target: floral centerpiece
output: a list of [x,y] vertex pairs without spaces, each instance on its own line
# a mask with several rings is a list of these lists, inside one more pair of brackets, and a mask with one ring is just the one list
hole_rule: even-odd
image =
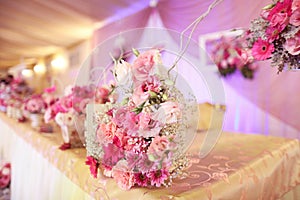
[[38,128],[42,125],[43,121],[43,114],[45,111],[47,105],[43,98],[41,94],[35,94],[31,96],[24,101],[24,110],[25,114],[26,112],[28,113],[24,115],[26,115],[30,118],[31,122],[31,126],[34,128]]
[[167,186],[171,185],[173,179],[182,173],[182,169],[187,165],[187,160],[183,154],[186,140],[184,134],[187,133],[188,119],[187,114],[193,114],[192,108],[187,105],[183,95],[177,88],[171,78],[169,73],[163,68],[160,50],[156,49],[152,49],[141,53],[134,49],[133,52],[137,57],[132,64],[123,60],[116,60],[112,71],[116,82],[111,93],[117,93],[121,99],[114,103],[108,102],[99,106],[89,104],[87,107],[87,117],[86,146],[88,154],[86,164],[90,166],[90,172],[96,179],[100,169],[105,176],[114,178],[119,186],[123,189],[127,190],[134,186],[145,187],[154,187]]
[[10,192],[11,174],[11,167],[10,163],[4,162],[5,163],[0,163],[0,199],[3,200],[9,200],[10,198]]
[[258,60],[272,59],[271,66],[278,66],[278,72],[281,72],[285,66],[289,69],[300,69],[300,0],[275,0],[273,3],[263,8],[260,17],[252,21],[250,29],[248,32],[248,44],[252,51],[254,58]]
[[26,121],[22,111],[23,99],[28,96],[32,94],[32,90],[28,86],[25,81],[19,78],[14,78],[12,75],[8,75],[0,79],[0,110],[6,113],[8,116],[18,120],[20,122]]
[[64,96],[60,98],[53,101],[46,111],[44,117],[45,122],[48,123],[54,119],[56,123],[60,126],[63,134],[63,138],[64,142],[60,148],[60,149],[64,150],[73,147],[81,147],[82,143],[79,136],[83,134],[84,128],[85,112],[85,108],[87,104],[94,101],[104,103],[109,101],[109,89],[103,87],[97,88],[92,85],[87,86],[70,86],[66,88]]
[[46,107],[46,103],[43,98],[42,95],[36,94],[34,95],[33,95],[26,100],[25,99],[24,105],[24,109],[30,113],[33,114],[42,114],[44,111]]
[[217,42],[212,51],[212,58],[215,63],[216,64],[221,75],[225,77],[233,73],[238,69],[246,79],[252,79],[254,75],[255,70],[257,69],[257,65],[255,64],[250,52],[245,49],[243,45],[244,43],[244,37],[240,37],[232,38],[223,36]]
[[11,178],[11,168],[10,163],[5,163],[1,165],[0,172],[0,189],[2,190],[9,187]]

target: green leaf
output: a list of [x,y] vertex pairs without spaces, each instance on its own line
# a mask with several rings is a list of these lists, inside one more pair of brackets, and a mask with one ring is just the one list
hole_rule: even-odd
[[138,57],[140,53],[137,49],[133,48],[132,47],[132,51],[136,57]]
[[124,98],[121,103],[121,105],[126,105],[128,103],[129,99],[129,97],[125,98]]
[[134,112],[137,114],[141,113],[143,109],[146,102],[143,103],[137,107],[136,107],[131,111]]
[[168,98],[167,94],[163,94],[162,96],[163,100],[167,100]]
[[157,94],[155,92],[151,91],[149,91],[150,97],[157,97]]
[[276,5],[274,4],[270,4],[262,8],[264,10],[268,10],[274,7]]
[[155,158],[152,154],[148,154],[148,159],[153,162],[157,160]]

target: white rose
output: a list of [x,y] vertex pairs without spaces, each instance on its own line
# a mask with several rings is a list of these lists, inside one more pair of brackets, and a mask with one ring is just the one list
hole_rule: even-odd
[[118,63],[115,67],[115,71],[116,77],[115,77],[118,84],[119,85],[130,85],[130,83],[132,80],[132,76],[131,67],[130,63],[129,63],[125,61],[121,60],[121,63]]

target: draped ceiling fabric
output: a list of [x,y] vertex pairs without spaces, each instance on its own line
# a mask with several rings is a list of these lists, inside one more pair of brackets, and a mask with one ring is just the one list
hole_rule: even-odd
[[[260,67],[253,80],[246,80],[240,76],[234,76],[230,78],[223,79],[223,81],[246,99],[264,111],[269,113],[277,119],[284,122],[288,125],[300,131],[300,124],[298,121],[300,114],[300,108],[297,103],[300,102],[300,95],[297,94],[299,86],[298,82],[300,79],[300,72],[283,72],[278,75],[276,68],[271,68],[269,62],[259,62]],[[120,32],[134,28],[142,27],[146,26],[151,13],[158,13],[165,28],[181,32],[192,22],[203,13],[214,0],[191,0],[187,1],[175,0],[160,0],[156,7],[149,7],[139,11],[132,15],[101,28],[95,31],[93,36],[94,46],[105,40],[107,37]],[[215,32],[237,28],[248,28],[251,20],[259,16],[262,7],[271,3],[271,0],[254,1],[242,0],[225,0],[216,7],[211,12],[199,25],[193,35],[193,39],[197,42],[200,35]],[[252,111],[246,107],[239,114],[241,118],[247,118],[247,113]],[[259,121],[251,120],[254,126]],[[194,52],[192,55],[197,57],[200,54]],[[230,121],[235,119],[226,119]],[[237,130],[241,132],[246,130]]]

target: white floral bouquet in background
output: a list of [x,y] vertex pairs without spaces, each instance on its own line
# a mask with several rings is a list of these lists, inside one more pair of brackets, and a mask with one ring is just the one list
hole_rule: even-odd
[[[134,186],[145,187],[154,187],[167,186],[172,183],[172,179],[178,176],[182,173],[182,169],[188,164],[187,160],[183,154],[186,143],[186,136],[189,120],[189,115],[193,115],[197,110],[188,105],[183,95],[175,86],[174,79],[171,80],[170,75],[162,66],[161,54],[158,49],[152,49],[141,53],[136,50],[132,51],[136,55],[136,59],[131,63],[120,60],[115,61],[113,72],[116,83],[112,89],[111,93],[117,93],[121,98],[119,102],[112,103],[108,102],[97,108],[97,105],[88,105],[87,109],[86,134],[86,146],[88,154],[86,164],[90,166],[90,172],[96,179],[99,168],[105,176],[114,178],[119,186],[123,189],[129,189]],[[92,125],[88,124],[92,121]]]
[[252,54],[256,60],[261,60],[272,59],[271,66],[277,66],[280,73],[286,66],[289,69],[300,69],[300,0],[275,0],[273,3],[263,8],[262,12],[260,17],[252,21],[250,29],[248,32],[248,45],[252,50]]

